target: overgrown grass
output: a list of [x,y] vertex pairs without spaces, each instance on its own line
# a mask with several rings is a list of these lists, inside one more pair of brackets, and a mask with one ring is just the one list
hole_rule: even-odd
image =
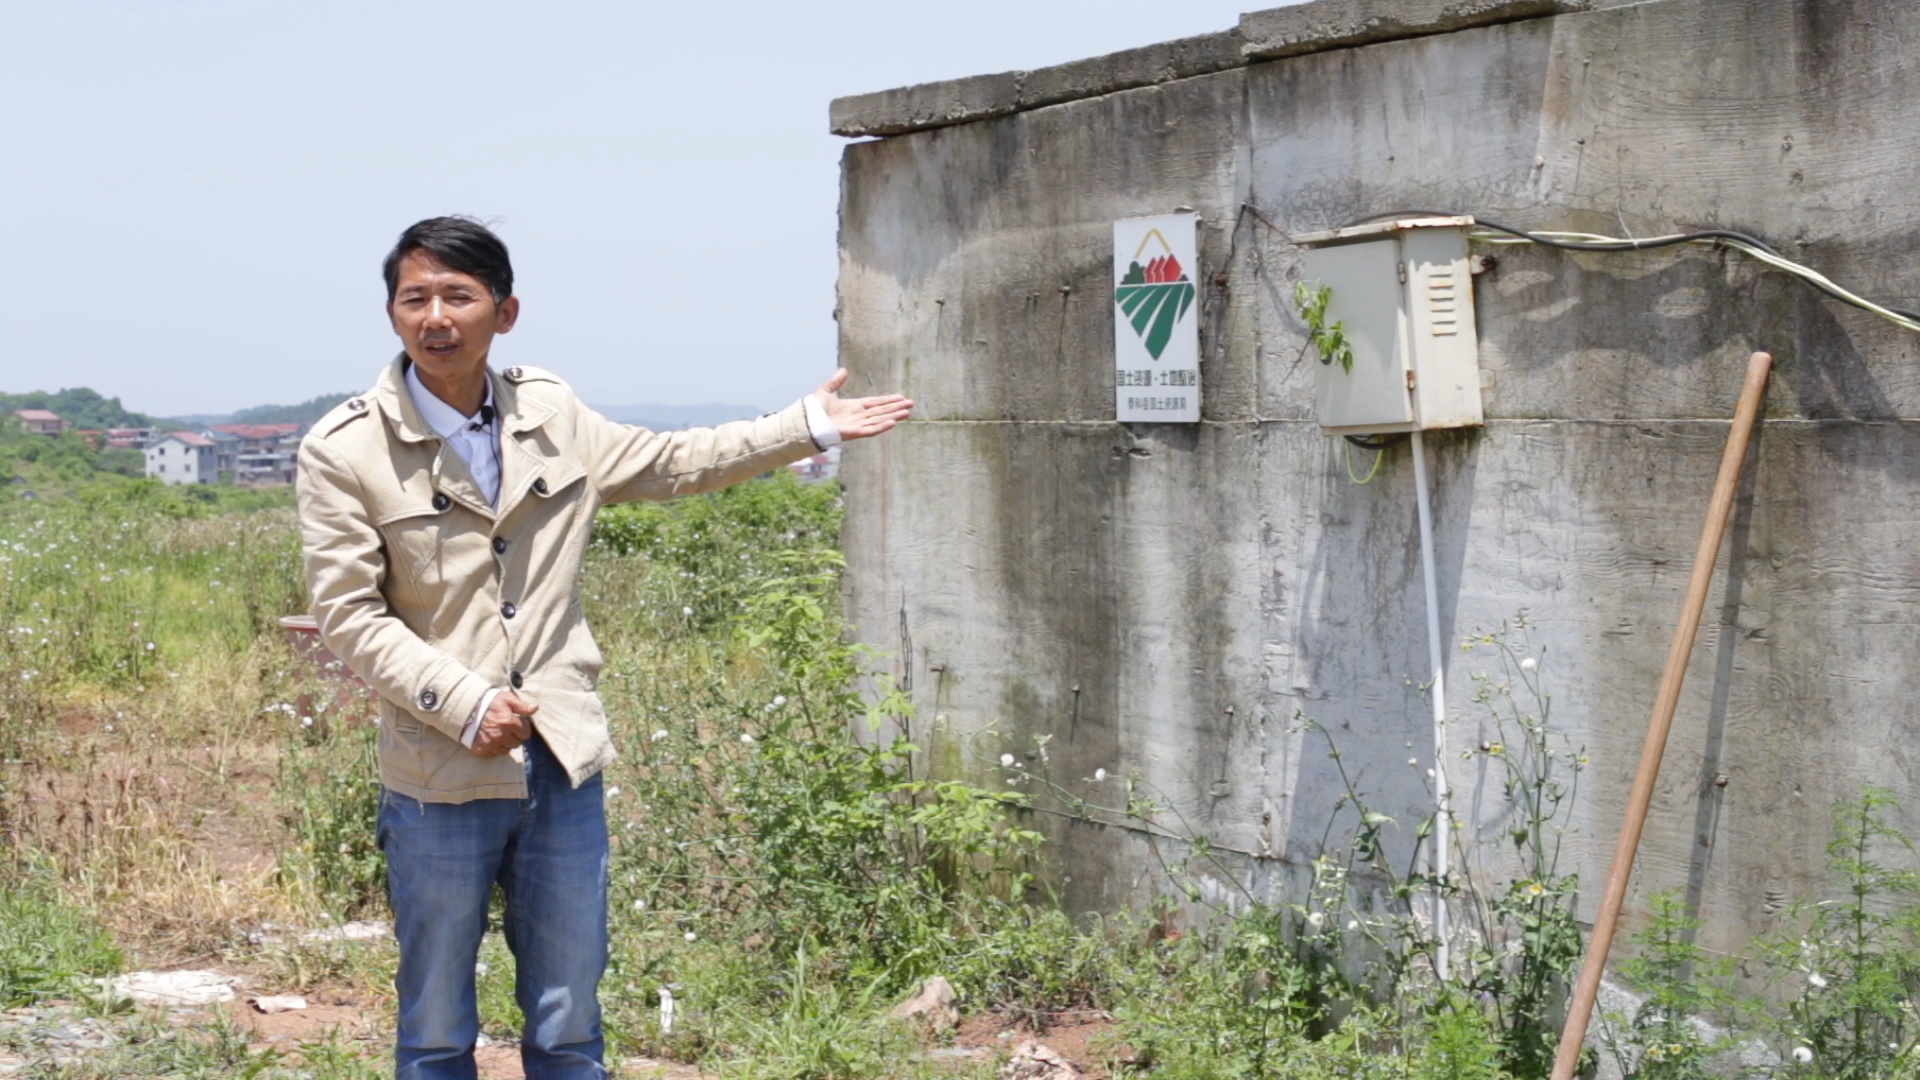
[[[1392,823],[1349,781],[1306,891],[1283,897],[1244,895],[1205,918],[1198,878],[1238,880],[1209,844],[1134,779],[1120,805],[1097,807],[1018,763],[986,786],[926,771],[935,737],[846,635],[839,613],[838,493],[782,476],[680,503],[612,508],[600,519],[581,589],[608,664],[602,684],[622,756],[608,771],[613,955],[603,994],[614,1052],[665,1054],[744,1078],[842,1080],[994,1068],[925,1060],[925,1033],[886,1019],[888,1008],[928,975],[952,979],[968,1012],[996,1011],[1038,1031],[1065,1017],[1111,1017],[1107,1063],[1124,1074],[1173,1080],[1225,1077],[1531,1078],[1543,1074],[1581,936],[1571,910],[1578,884],[1557,859],[1586,760],[1552,725],[1539,656],[1507,633],[1475,640],[1477,701],[1499,738],[1470,751],[1498,779],[1511,816],[1498,859],[1460,840],[1456,875],[1443,884],[1384,859],[1390,832],[1428,837],[1432,823]],[[301,931],[384,914],[384,867],[372,844],[375,731],[357,694],[288,650],[276,618],[303,609],[292,512],[238,496],[113,482],[66,499],[0,500],[0,1002],[46,1001],[122,964],[106,926],[136,963],[212,955],[286,987],[344,987],[378,1011],[389,997],[393,948],[303,937]],[[1871,1080],[1912,1071],[1920,921],[1911,851],[1889,824],[1888,796],[1873,791],[1836,814],[1835,897],[1799,906],[1793,934],[1758,944],[1749,960],[1772,973],[1778,1005],[1733,1006],[1692,941],[1688,913],[1663,906],[1624,973],[1649,994],[1647,1008],[1613,1025],[1624,1071],[1651,1078],[1702,1076],[1724,1046],[1694,1036],[1693,1014],[1716,1014],[1766,1044],[1754,1074]],[[1035,797],[1069,813],[1150,828],[1166,839],[1165,906],[1076,918],[1030,896],[1030,874],[1049,856],[1025,816]],[[286,1053],[265,1053],[228,1026],[187,1031],[137,1020],[114,1051],[36,1076],[373,1076],[363,1045],[325,1039]],[[479,984],[483,1030],[498,1038],[518,1034],[511,955],[496,932],[483,943]],[[1439,979],[1421,905],[1438,885],[1454,904],[1453,978]]]

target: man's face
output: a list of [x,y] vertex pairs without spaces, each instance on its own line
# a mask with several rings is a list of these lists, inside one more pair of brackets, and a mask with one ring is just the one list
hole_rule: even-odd
[[473,276],[448,269],[423,251],[412,251],[401,260],[394,299],[388,305],[391,324],[424,380],[459,384],[475,376],[485,364],[495,335],[509,332],[517,319],[518,299],[513,296],[496,305],[485,285]]

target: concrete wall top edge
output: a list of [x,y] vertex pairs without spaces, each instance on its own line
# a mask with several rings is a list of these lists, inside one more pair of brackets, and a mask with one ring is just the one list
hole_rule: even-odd
[[1243,14],[1236,28],[1038,69],[973,76],[839,98],[830,105],[830,131],[845,137],[891,136],[985,120],[1042,107],[1212,73],[1255,62],[1498,24],[1660,0],[1313,0],[1307,3]]
[[984,120],[1050,105],[1227,70],[1245,64],[1239,30],[1231,29],[1039,69],[967,77],[835,99],[830,108],[831,132],[848,137],[896,135]]

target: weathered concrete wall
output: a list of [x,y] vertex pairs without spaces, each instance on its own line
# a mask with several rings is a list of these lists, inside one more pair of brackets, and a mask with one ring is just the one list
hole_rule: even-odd
[[[1665,0],[1628,6],[1465,3],[1466,23],[1383,21],[1345,0],[1244,18],[1238,63],[1084,65],[1079,97],[977,99],[944,121],[925,102],[957,99],[951,85],[836,102],[842,130],[908,132],[846,148],[842,200],[841,353],[857,385],[901,389],[922,403],[913,424],[846,454],[850,609],[864,639],[893,649],[926,724],[942,727],[941,767],[970,769],[1050,735],[1046,767],[1066,788],[1100,802],[1121,797],[1092,774],[1137,772],[1196,830],[1241,853],[1236,872],[1270,889],[1316,850],[1339,791],[1323,746],[1292,723],[1302,711],[1331,730],[1358,781],[1408,826],[1430,805],[1424,613],[1410,464],[1402,447],[1369,487],[1349,482],[1342,447],[1312,423],[1312,362],[1288,302],[1299,253],[1239,209],[1250,202],[1291,234],[1403,207],[1468,212],[1515,225],[1649,235],[1691,225],[1753,231],[1868,296],[1909,305],[1920,288],[1911,164],[1920,148],[1920,27],[1905,5],[1819,0]],[[1691,249],[1618,256],[1507,247],[1475,287],[1488,426],[1432,438],[1443,629],[1453,642],[1526,611],[1553,695],[1552,720],[1591,756],[1569,854],[1588,883],[1603,876],[1748,350],[1768,348],[1779,362],[1641,853],[1634,891],[1687,888],[1722,947],[1770,926],[1783,898],[1820,889],[1828,806],[1870,782],[1893,788],[1920,822],[1909,684],[1920,672],[1920,375],[1915,336],[1827,300],[1737,254]],[[1203,424],[1122,426],[1112,421],[1111,221],[1185,206],[1202,214]],[[1147,839],[1133,832],[1049,818],[1069,902],[1107,908],[1161,887]],[[1454,747],[1488,737],[1471,676],[1487,654],[1448,650]],[[1504,819],[1482,763],[1452,763],[1468,829],[1497,838]]]

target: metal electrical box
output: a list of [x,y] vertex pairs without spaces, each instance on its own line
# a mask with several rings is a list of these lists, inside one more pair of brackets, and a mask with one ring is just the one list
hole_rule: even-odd
[[1341,323],[1352,352],[1351,372],[1336,362],[1319,365],[1316,408],[1319,424],[1330,434],[1387,433],[1481,425],[1483,421],[1467,235],[1474,219],[1463,216],[1390,219],[1296,237],[1304,250],[1302,274],[1309,287],[1331,289],[1325,324]]

